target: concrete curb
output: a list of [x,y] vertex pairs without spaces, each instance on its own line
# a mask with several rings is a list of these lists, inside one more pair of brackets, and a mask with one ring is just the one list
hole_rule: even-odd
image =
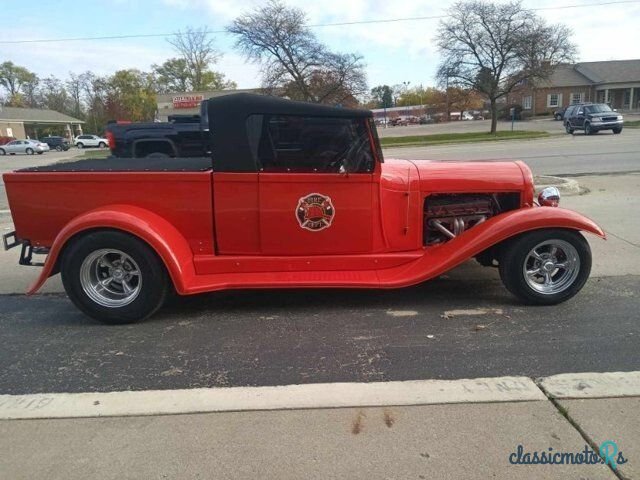
[[640,371],[630,372],[586,373],[572,373],[560,374],[541,378],[536,380],[537,384],[554,399],[573,399],[627,397],[640,396]]
[[568,196],[579,195],[588,193],[588,189],[581,187],[577,181],[573,179],[551,176],[534,176],[534,182],[536,194],[546,187],[552,186],[556,187],[560,191],[561,195]]
[[452,380],[425,380],[363,383],[335,383],[256,387],[202,388],[198,389],[73,393],[33,394],[25,395],[0,395],[0,420],[50,418],[67,418],[161,415],[193,413],[358,407],[426,405],[434,404],[544,401],[548,398],[529,377],[499,377],[488,378]]

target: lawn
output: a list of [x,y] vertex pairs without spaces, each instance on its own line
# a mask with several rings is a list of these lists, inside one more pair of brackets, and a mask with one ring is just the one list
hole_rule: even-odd
[[88,149],[84,151],[84,155],[78,158],[86,158],[101,159],[109,157],[111,155],[111,151],[108,149],[94,149],[88,150]]
[[499,131],[495,134],[479,132],[452,133],[415,136],[391,137],[385,137],[380,139],[382,147],[433,145],[451,143],[480,142],[487,141],[540,138],[550,136],[549,132],[539,131]]
[[640,128],[640,120],[635,120],[633,121],[625,121],[624,123],[624,127],[639,128]]

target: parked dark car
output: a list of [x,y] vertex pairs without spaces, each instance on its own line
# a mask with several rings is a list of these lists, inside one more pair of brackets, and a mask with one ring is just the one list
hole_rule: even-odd
[[579,104],[575,105],[570,114],[565,117],[565,129],[568,134],[573,134],[575,130],[584,130],[586,135],[594,134],[602,130],[612,130],[614,134],[620,134],[623,128],[623,116],[612,110],[608,104]]
[[553,114],[554,118],[556,121],[560,121],[563,120],[566,110],[570,107],[560,107],[554,111]]
[[51,150],[61,151],[65,151],[69,150],[70,146],[68,141],[66,138],[59,136],[48,136],[40,139],[41,142],[45,143],[49,146]]

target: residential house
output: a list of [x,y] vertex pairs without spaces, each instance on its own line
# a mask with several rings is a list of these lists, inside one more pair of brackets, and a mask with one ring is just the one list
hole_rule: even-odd
[[549,113],[561,107],[565,107],[572,104],[586,102],[608,103],[611,107],[620,111],[640,111],[640,59],[636,60],[620,60],[558,65],[549,79],[535,83],[525,82],[508,95],[507,104],[520,104],[525,112],[529,112],[533,115]]

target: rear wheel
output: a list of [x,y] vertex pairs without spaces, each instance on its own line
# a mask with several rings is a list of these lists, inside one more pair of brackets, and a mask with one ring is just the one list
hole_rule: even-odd
[[65,251],[61,265],[62,281],[68,296],[79,309],[91,317],[107,324],[123,324],[130,323],[148,318],[162,306],[167,294],[169,282],[165,269],[157,255],[142,241],[125,233],[112,231],[102,231],[88,234],[73,242]]
[[0,148],[0,155],[6,155],[6,151],[4,149]]
[[76,144],[77,148],[81,149],[84,148],[84,144],[81,142],[79,142]]
[[580,291],[588,278],[591,268],[591,252],[588,243],[580,233],[571,230],[553,229],[544,229],[523,234],[506,245],[501,257],[499,268],[501,278],[506,288],[513,294],[527,304],[552,305],[568,300]]
[[56,151],[58,151],[59,152],[63,150],[62,147],[63,146],[57,146],[55,147]]
[[572,134],[574,133],[574,129],[571,126],[569,122],[568,121],[565,125],[565,129],[567,134]]
[[33,155],[34,154],[34,150],[31,148],[27,148],[25,151],[25,153],[29,155]]

